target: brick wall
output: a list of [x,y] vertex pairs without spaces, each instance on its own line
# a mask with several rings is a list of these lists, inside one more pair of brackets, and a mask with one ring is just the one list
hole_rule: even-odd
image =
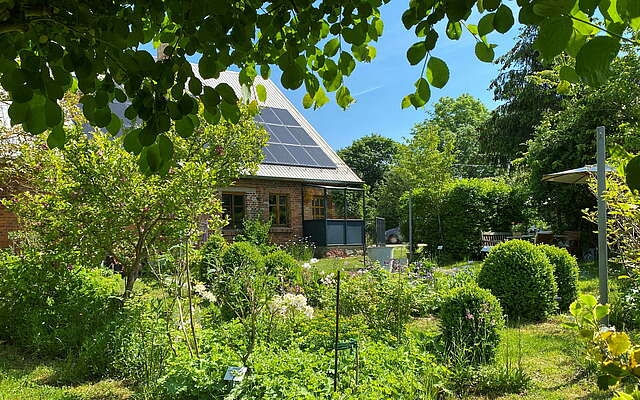
[[[289,226],[285,227],[271,227],[271,240],[276,243],[283,243],[295,237],[302,237],[303,233],[302,204],[302,191],[303,187],[300,182],[293,182],[272,180],[254,179],[241,179],[232,187],[224,190],[224,192],[235,192],[244,193],[245,197],[245,202],[246,216],[250,218],[261,217],[266,219],[269,218],[269,195],[274,194],[288,195],[289,222]],[[240,232],[237,230],[223,229],[223,234],[228,240],[232,240]],[[311,204],[309,199],[309,205],[305,204],[305,217],[310,218],[311,214]]]
[[6,248],[10,246],[9,236],[9,232],[18,230],[19,228],[16,216],[12,213],[6,208],[0,204],[0,248]]

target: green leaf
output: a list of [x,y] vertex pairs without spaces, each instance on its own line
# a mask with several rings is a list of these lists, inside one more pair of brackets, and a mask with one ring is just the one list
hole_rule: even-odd
[[324,55],[328,57],[333,57],[337,52],[340,46],[340,41],[338,38],[334,38],[330,40],[324,45],[323,51]]
[[419,63],[423,60],[426,55],[427,51],[424,41],[413,44],[408,50],[407,53],[407,59],[411,65],[415,65]]
[[112,114],[110,122],[107,126],[106,128],[109,133],[113,136],[117,135],[120,131],[122,127],[122,122],[120,118],[116,115]]
[[597,321],[599,321],[609,314],[609,305],[597,305],[595,308],[595,317]]
[[585,83],[593,87],[599,87],[607,81],[611,73],[610,66],[620,50],[620,44],[618,40],[607,36],[599,36],[592,39],[582,46],[576,57],[576,63],[575,70]]
[[580,10],[587,14],[587,15],[592,16],[601,0],[578,0],[578,2]]
[[410,106],[411,106],[412,103],[409,95],[404,97],[401,104],[401,108],[404,109]]
[[94,112],[94,118],[91,122],[96,126],[102,128],[106,127],[111,121],[112,115],[111,110],[107,107],[97,107]]
[[471,24],[467,24],[467,28],[471,34],[472,33],[474,35],[478,35],[478,26],[476,25]]
[[189,91],[190,91],[192,95],[197,96],[202,92],[202,85],[201,81],[197,78],[193,77],[189,79]]
[[[431,94],[429,85],[424,78],[420,78],[415,84],[416,90],[412,104],[417,107],[420,107],[428,102]],[[420,103],[420,105],[416,106],[416,103]]]
[[216,78],[220,74],[217,68],[217,62],[214,57],[210,56],[203,56],[199,61],[198,66],[200,75],[205,79]]
[[139,140],[139,136],[142,130],[138,128],[132,130],[125,135],[123,141],[123,146],[126,151],[133,154],[140,154],[143,146],[141,144]]
[[178,135],[184,138],[188,138],[192,135],[195,128],[193,121],[189,116],[185,116],[179,120],[175,121],[175,128]]
[[447,83],[450,77],[450,73],[447,64],[443,60],[436,57],[430,57],[427,65],[427,69],[426,73],[429,83],[433,86],[437,88],[443,88]]
[[313,104],[314,103],[314,99],[309,93],[305,93],[304,97],[303,98],[303,106],[305,109],[309,109]]
[[171,160],[173,156],[174,152],[174,146],[171,140],[167,136],[163,135],[158,135],[157,142],[160,156],[164,160]]
[[269,79],[270,75],[270,66],[267,64],[265,64],[260,66],[260,73],[261,77],[265,80]]
[[232,104],[236,104],[238,101],[238,99],[234,91],[231,87],[231,86],[223,82],[223,83],[218,84],[215,89],[216,91],[225,102]]
[[45,104],[45,114],[46,122],[49,127],[53,127],[61,123],[63,119],[63,115],[61,107],[55,101],[47,100]]
[[484,36],[488,34],[494,30],[493,23],[495,14],[491,13],[486,15],[481,18],[478,24],[478,33],[480,36]]
[[226,103],[228,102],[223,102],[220,106],[222,116],[228,121],[234,124],[236,124],[239,122],[241,115],[239,108],[236,104]]
[[474,5],[475,1],[463,0],[445,0],[444,3],[446,14],[450,21],[459,21],[464,19],[470,14],[472,6]]
[[267,97],[267,92],[265,86],[261,84],[257,84],[259,85],[256,85],[256,89],[258,100],[261,102],[265,102]]
[[536,0],[533,4],[533,12],[539,16],[548,17],[561,16],[561,15],[569,13],[575,3],[576,0]]
[[460,23],[461,22],[451,22],[451,21],[447,24],[446,33],[449,38],[453,40],[457,40],[461,38],[462,32],[462,27]]
[[630,348],[631,344],[630,340],[627,334],[623,332],[615,332],[607,339],[608,345],[608,349],[611,354],[616,357],[626,352]]
[[30,108],[29,103],[18,103],[12,102],[8,108],[8,114],[11,121],[11,125],[15,125],[20,124],[27,120],[29,113]]
[[31,100],[33,96],[33,91],[30,87],[26,86],[20,86],[10,93],[12,102],[25,103]]
[[494,11],[498,9],[499,5],[501,4],[501,0],[483,0],[483,6],[486,10],[490,11]]
[[580,79],[576,72],[574,68],[569,66],[562,66],[559,72],[560,79],[567,81],[571,83],[575,84],[579,83]]
[[626,182],[630,189],[634,192],[640,191],[640,155],[634,157],[629,161],[625,167],[625,176]]
[[336,95],[336,99],[337,103],[341,108],[346,109],[355,101],[351,95],[350,96],[350,92],[346,86],[342,86],[337,90]]
[[540,51],[542,57],[545,62],[549,63],[566,48],[573,32],[573,27],[571,19],[568,17],[553,17],[545,20],[540,27],[540,31],[533,47]]
[[496,12],[493,22],[493,25],[496,31],[501,33],[505,33],[510,30],[514,23],[515,22],[513,14],[510,8],[504,5],[501,5]]
[[338,67],[344,76],[348,76],[352,73],[356,66],[355,61],[349,53],[345,52],[341,52],[338,63]]
[[57,148],[63,149],[66,139],[65,133],[62,124],[58,124],[50,130],[49,134],[47,138],[47,145],[50,149]]
[[570,92],[571,85],[568,81],[562,80],[561,80],[557,86],[556,91],[559,94],[564,95],[568,95]]
[[43,132],[48,128],[46,122],[44,105],[35,105],[37,106],[31,107],[26,119],[23,123],[23,128],[28,132],[34,135],[39,134]]
[[477,58],[481,61],[489,63],[493,62],[494,56],[495,58],[495,53],[492,47],[481,41],[476,43],[475,48],[475,53]]

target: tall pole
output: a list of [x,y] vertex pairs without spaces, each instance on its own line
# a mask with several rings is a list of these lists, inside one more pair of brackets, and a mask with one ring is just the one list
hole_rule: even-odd
[[336,299],[336,313],[335,326],[334,359],[334,392],[337,391],[338,377],[338,354],[339,332],[339,312],[340,290],[340,270],[338,270],[337,273]]
[[412,190],[410,190],[409,193],[408,207],[409,209],[408,233],[409,237],[409,261],[410,263],[413,259],[413,223],[412,200]]
[[[607,220],[607,211],[604,196],[606,189],[606,174],[605,127],[601,126],[596,128],[597,138],[597,191],[598,221],[598,253],[599,275],[600,304],[608,304],[608,277]],[[602,322],[608,326],[608,317],[605,317]]]

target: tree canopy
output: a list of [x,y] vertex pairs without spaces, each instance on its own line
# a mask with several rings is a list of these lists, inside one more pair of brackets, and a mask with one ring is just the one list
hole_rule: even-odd
[[385,173],[394,162],[399,149],[399,143],[390,138],[386,138],[376,134],[372,134],[355,140],[352,144],[338,151],[338,154],[345,162],[371,189],[375,189],[382,179]]
[[66,122],[67,145],[62,149],[49,150],[40,136],[18,146],[0,168],[0,179],[10,192],[5,195],[2,203],[17,215],[23,230],[36,239],[23,244],[27,247],[65,254],[76,252],[82,255],[84,261],[97,265],[107,256],[114,256],[123,267],[127,280],[127,294],[131,291],[138,274],[154,252],[162,253],[201,232],[202,225],[209,217],[212,230],[220,224],[220,204],[217,198],[219,189],[229,185],[242,174],[253,171],[262,158],[261,147],[266,143],[266,132],[253,123],[253,115],[244,106],[239,124],[199,125],[198,134],[185,139],[171,130],[159,138],[157,151],[150,151],[148,157],[157,157],[147,162],[161,162],[162,158],[155,155],[169,152],[176,163],[170,166],[160,165],[159,169],[168,168],[163,174],[149,174],[143,167],[147,164],[126,150],[128,136],[113,138],[97,129],[89,136],[83,128],[86,122],[75,106],[75,99],[69,99],[65,106],[73,117]]
[[486,161],[480,153],[480,127],[489,119],[489,111],[481,101],[468,94],[464,94],[454,99],[450,97],[441,97],[435,105],[426,120],[418,124],[416,128],[432,127],[437,133],[440,139],[440,149],[444,149],[447,143],[451,144],[455,153],[455,163],[453,167],[453,174],[458,177],[471,177],[486,176],[492,169],[485,165]]
[[[334,92],[338,104],[345,108],[354,101],[343,80],[353,72],[357,62],[370,62],[377,54],[372,44],[384,33],[379,8],[390,0],[209,1],[192,7],[175,0],[131,0],[126,2],[77,0],[53,0],[49,1],[9,0],[0,3],[0,82],[11,98],[10,117],[13,124],[22,124],[25,131],[36,135],[49,130],[50,144],[61,146],[66,141],[62,132],[63,112],[58,102],[66,92],[78,89],[82,92],[83,112],[92,125],[117,132],[122,123],[107,107],[111,101],[132,102],[125,115],[130,119],[140,118],[142,125],[133,136],[139,143],[134,152],[157,173],[160,163],[151,163],[144,153],[173,125],[182,137],[191,137],[200,118],[214,124],[222,118],[235,123],[240,117],[238,98],[229,85],[222,83],[213,88],[203,85],[202,79],[213,78],[233,65],[239,68],[244,100],[248,101],[253,90],[257,99],[264,99],[267,91],[260,85],[253,86],[255,76],[270,77],[270,66],[277,65],[282,71],[281,82],[285,88],[296,89],[305,85],[304,107],[320,107],[328,101],[327,93]],[[514,9],[521,24],[541,27],[535,46],[546,63],[564,51],[576,60],[571,75],[592,86],[602,86],[610,75],[610,64],[619,51],[621,41],[637,43],[633,37],[640,27],[640,4],[631,0],[519,0],[513,9],[499,0],[425,0],[411,2],[401,19],[405,27],[414,30],[419,40],[407,50],[407,59],[411,65],[423,64],[414,92],[402,100],[402,106],[423,106],[430,98],[430,87],[443,87],[450,78],[446,62],[434,56],[441,35],[457,41],[466,31],[476,39],[475,54],[480,61],[493,62],[495,51],[487,36],[493,32],[506,33],[515,23]],[[139,46],[150,42],[167,44],[162,59],[156,60]],[[469,21],[474,6],[482,17],[475,25]],[[186,57],[201,55],[196,71]],[[445,32],[437,32],[438,22],[447,20]],[[204,105],[205,113],[199,114],[197,100]]]

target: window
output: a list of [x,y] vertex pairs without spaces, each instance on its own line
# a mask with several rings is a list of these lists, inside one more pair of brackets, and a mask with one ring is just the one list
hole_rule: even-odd
[[226,193],[222,195],[222,205],[224,214],[228,219],[229,222],[226,228],[233,229],[240,229],[242,225],[245,214],[245,203],[244,194],[238,194]]
[[270,217],[274,226],[289,226],[289,200],[288,195],[280,194],[269,194],[269,211]]
[[317,196],[313,196],[312,203],[312,218],[315,219],[324,219],[325,217],[325,205],[324,196],[316,195]]

